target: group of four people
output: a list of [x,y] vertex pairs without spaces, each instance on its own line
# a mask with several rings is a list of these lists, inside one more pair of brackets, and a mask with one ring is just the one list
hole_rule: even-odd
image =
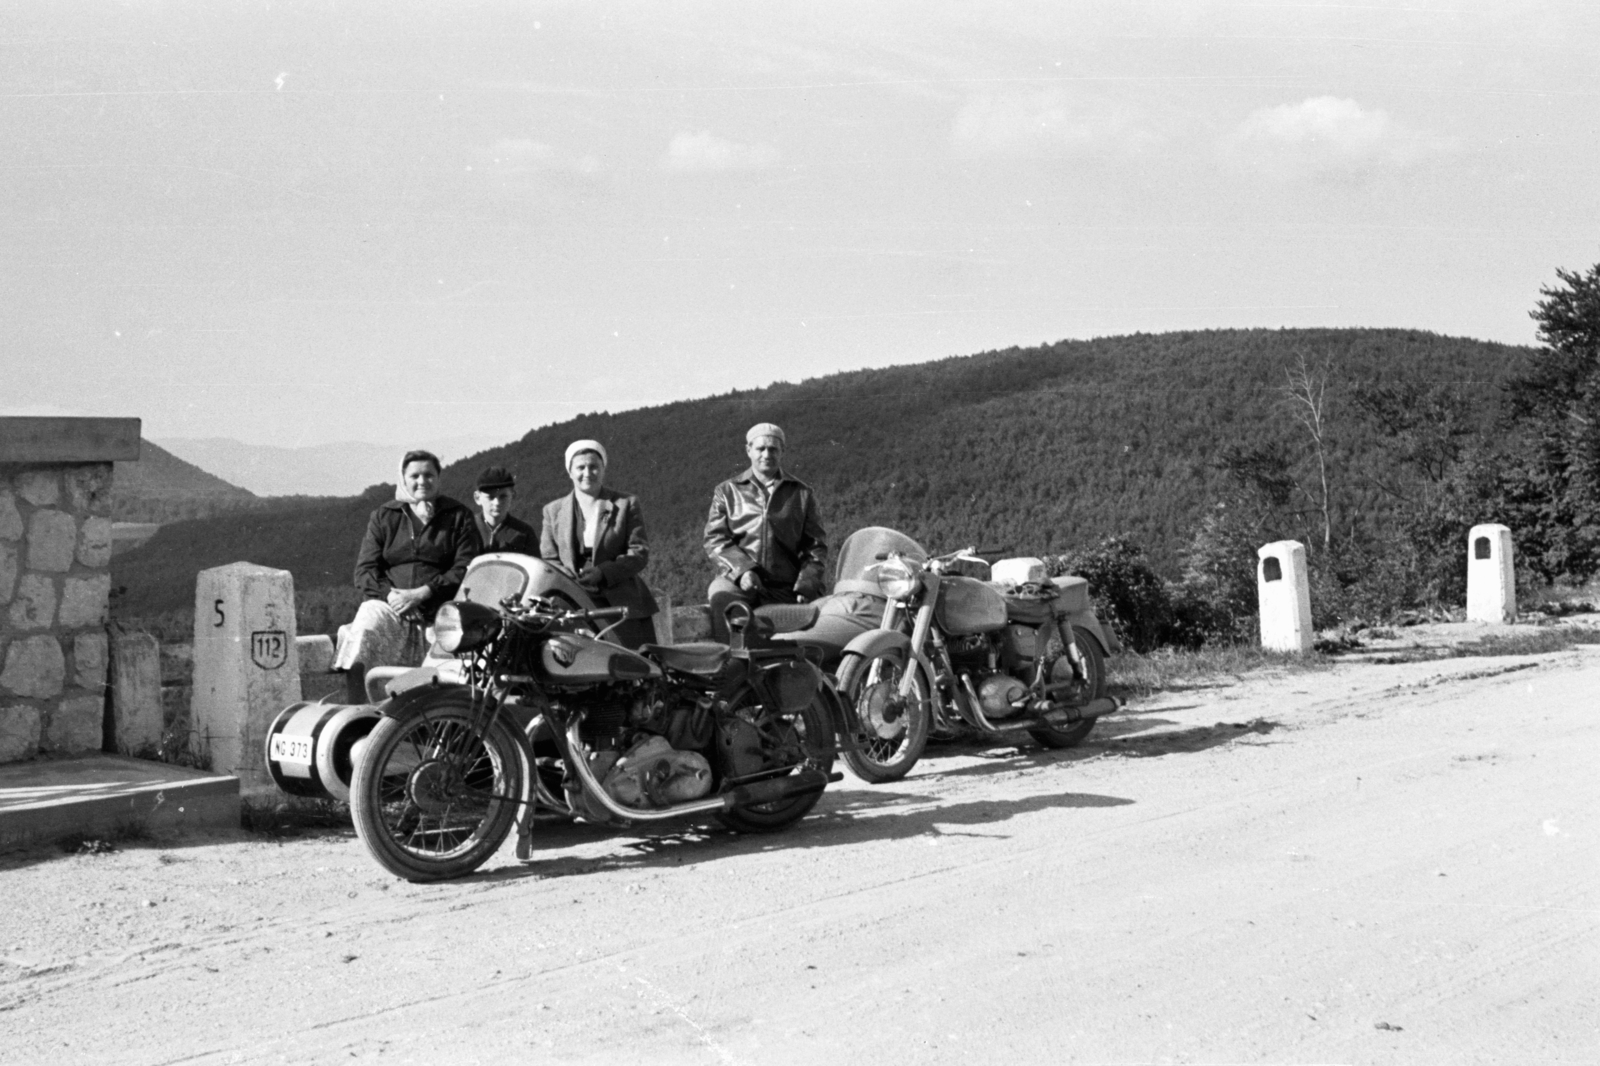
[[[633,648],[656,639],[653,618],[659,607],[641,575],[649,559],[648,539],[637,498],[603,486],[609,456],[600,441],[580,439],[567,447],[564,462],[574,490],[545,505],[536,544],[533,528],[510,513],[515,477],[503,467],[489,467],[476,480],[474,511],[439,492],[440,460],[427,450],[404,454],[396,496],[371,514],[355,566],[355,585],[364,598],[353,622],[342,630],[334,668],[351,671],[354,692],[367,665],[417,665],[425,655],[424,627],[456,592],[472,559],[482,552],[516,552],[540,557],[568,569],[600,605],[629,608],[628,618],[612,632],[615,641]],[[723,637],[722,612],[734,600],[758,604],[812,600],[824,593],[825,534],[812,488],[782,471],[785,433],[773,423],[759,423],[745,435],[750,468],[715,487],[704,535],[705,551],[718,571],[708,590],[714,631]]]

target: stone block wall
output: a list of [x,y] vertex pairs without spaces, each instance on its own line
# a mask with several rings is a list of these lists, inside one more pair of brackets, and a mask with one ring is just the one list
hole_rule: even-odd
[[65,754],[102,749],[109,650],[106,623],[110,587],[112,463],[104,462],[0,462],[0,763],[30,758],[41,752]]

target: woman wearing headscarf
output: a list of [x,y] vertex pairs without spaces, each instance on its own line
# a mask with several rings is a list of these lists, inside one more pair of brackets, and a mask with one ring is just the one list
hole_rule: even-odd
[[451,599],[460,585],[469,562],[481,549],[473,513],[460,502],[439,493],[440,461],[431,452],[414,450],[403,455],[396,497],[371,513],[355,566],[354,584],[365,598],[350,626],[342,628],[334,668],[348,671],[352,697],[365,691],[360,687],[366,667],[377,665],[419,665],[425,653],[424,627],[431,622],[439,606]]
[[540,555],[547,561],[557,562],[572,572],[600,605],[630,608],[629,617],[612,630],[611,640],[634,649],[655,639],[654,616],[659,607],[640,574],[649,560],[648,540],[637,498],[603,487],[608,458],[605,447],[595,440],[578,440],[569,445],[565,454],[566,469],[574,491],[545,505],[543,512]]

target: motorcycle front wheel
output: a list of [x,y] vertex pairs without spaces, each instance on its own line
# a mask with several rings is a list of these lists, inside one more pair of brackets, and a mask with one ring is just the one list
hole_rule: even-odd
[[415,883],[460,877],[482,865],[496,852],[514,825],[525,758],[515,732],[499,715],[484,722],[483,709],[474,707],[467,689],[453,689],[430,695],[379,722],[369,736],[351,782],[351,811],[358,835],[378,863],[397,876]]
[[[1062,701],[1082,704],[1104,696],[1107,684],[1105,660],[1096,640],[1086,629],[1074,626],[1073,630],[1074,644],[1079,657],[1077,669],[1068,654],[1061,654],[1052,668],[1052,681],[1080,678],[1078,687],[1067,693]],[[1097,720],[1092,718],[1061,728],[1042,726],[1028,730],[1030,735],[1043,746],[1054,749],[1063,749],[1078,745],[1091,733]]]
[[[914,659],[907,666],[905,653],[897,652],[868,657],[853,654],[845,656],[837,676],[839,693],[853,708],[864,729],[855,737],[856,747],[843,753],[844,762],[858,778],[869,783],[882,783],[902,779],[916,763],[926,748],[930,730],[931,691],[924,671]],[[911,692],[905,697],[898,691],[908,668],[911,675]]]
[[[820,692],[798,713],[784,714],[764,703],[755,689],[747,687],[734,695],[727,707],[730,717],[740,719],[755,729],[760,749],[767,764],[762,770],[795,772],[804,769],[819,771],[825,775],[831,772],[833,760],[831,718]],[[808,813],[820,798],[820,791],[773,802],[749,806],[717,814],[718,821],[732,830],[743,833],[774,832],[788,827]]]

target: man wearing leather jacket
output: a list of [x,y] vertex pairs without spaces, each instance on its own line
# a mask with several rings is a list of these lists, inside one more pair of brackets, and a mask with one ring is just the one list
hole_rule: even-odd
[[715,488],[704,536],[705,551],[719,572],[708,589],[713,637],[726,641],[728,634],[723,612],[730,603],[740,601],[755,605],[813,600],[824,592],[825,533],[811,487],[783,473],[781,463],[786,440],[783,431],[772,423],[760,423],[747,432],[746,442],[751,468]]

